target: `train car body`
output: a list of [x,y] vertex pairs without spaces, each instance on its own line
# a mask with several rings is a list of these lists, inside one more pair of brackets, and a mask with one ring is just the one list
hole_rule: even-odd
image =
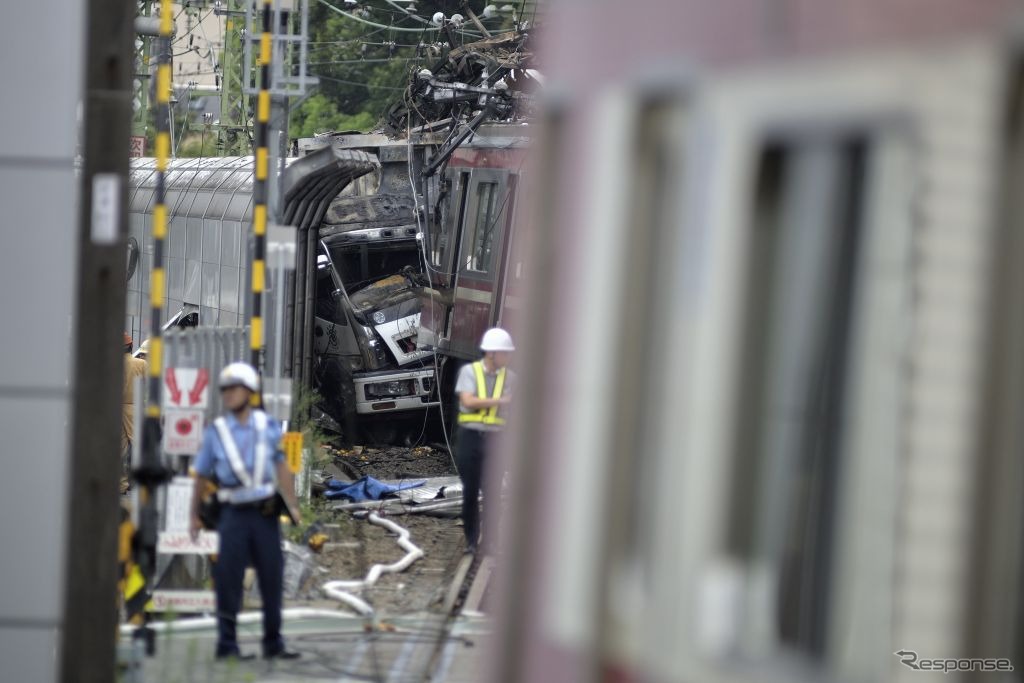
[[[252,211],[252,159],[248,157],[171,160],[166,176],[169,219],[166,261],[166,296],[163,321],[180,320],[187,325],[232,326],[243,324],[249,288],[247,283],[248,245]],[[126,327],[138,343],[149,328],[149,291],[152,245],[151,217],[155,191],[155,159],[133,159],[130,171],[129,218],[129,240]]]
[[419,345],[456,359],[473,360],[479,355],[478,347],[481,335],[488,327],[511,324],[520,306],[524,268],[518,235],[520,228],[517,211],[530,137],[530,127],[522,124],[494,124],[482,127],[472,140],[456,148],[439,176],[438,198],[425,234],[425,251],[429,259],[430,288],[425,292],[419,338]]
[[529,204],[543,208],[525,248],[531,268],[523,323],[515,331],[523,350],[518,408],[502,449],[515,481],[503,566],[500,636],[488,681],[819,681],[1020,680],[1024,461],[1021,294],[1022,51],[1020,6],[999,0],[780,2],[570,2],[550,3],[542,54],[553,99],[536,150],[537,191]]

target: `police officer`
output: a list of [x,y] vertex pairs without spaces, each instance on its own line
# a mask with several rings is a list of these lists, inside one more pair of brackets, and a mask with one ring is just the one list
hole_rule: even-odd
[[[484,333],[480,346],[484,354],[482,359],[462,367],[457,377],[455,391],[459,401],[458,430],[456,448],[456,459],[463,488],[463,501],[462,512],[467,552],[475,555],[480,535],[479,489],[489,484],[485,467],[494,436],[501,431],[505,423],[503,407],[509,403],[516,381],[516,375],[506,367],[515,348],[510,334],[502,328],[491,328]],[[484,502],[493,510],[497,508],[489,500],[498,496],[487,495]]]
[[262,650],[264,658],[296,659],[300,654],[287,650],[280,631],[282,619],[283,561],[276,495],[278,485],[294,516],[298,515],[293,480],[279,445],[282,435],[279,425],[262,411],[251,407],[251,397],[259,390],[259,379],[254,367],[238,362],[225,366],[218,379],[226,415],[218,418],[205,431],[201,448],[195,460],[196,481],[192,509],[191,533],[194,540],[200,530],[199,501],[211,482],[218,486],[217,496],[221,506],[217,529],[220,539],[219,557],[213,568],[218,617],[217,658],[251,659],[253,654],[241,655],[236,638],[236,621],[242,600],[244,570],[251,561],[256,570],[263,606],[263,636]]

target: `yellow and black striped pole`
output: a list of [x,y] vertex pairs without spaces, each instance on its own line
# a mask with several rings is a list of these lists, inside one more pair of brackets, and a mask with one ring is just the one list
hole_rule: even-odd
[[269,163],[268,144],[271,103],[270,90],[270,66],[272,54],[271,18],[273,0],[264,0],[262,10],[262,32],[260,38],[258,60],[260,71],[260,86],[257,99],[255,134],[255,161],[253,195],[254,206],[253,215],[254,248],[251,274],[252,296],[252,312],[250,322],[250,341],[251,363],[260,373],[261,367],[261,352],[263,344],[263,296],[265,288],[265,270]]
[[161,410],[162,337],[161,332],[161,318],[164,305],[166,284],[164,264],[164,255],[168,224],[168,215],[165,199],[165,181],[170,149],[170,113],[171,71],[169,43],[172,32],[172,12],[170,0],[161,0],[160,37],[155,95],[156,107],[156,186],[152,219],[153,253],[150,287],[150,340],[148,356],[148,402],[146,412],[146,423],[153,422],[159,425]]
[[[170,151],[171,39],[173,31],[173,14],[170,0],[161,0],[155,96],[156,152],[156,185],[152,218],[153,254],[150,283],[150,339],[148,352],[147,403],[143,425],[141,462],[132,473],[139,484],[139,513],[134,545],[135,564],[141,574],[141,585],[136,581],[126,606],[130,622],[142,626],[146,620],[144,606],[151,591],[151,580],[155,570],[157,530],[157,513],[155,505],[155,488],[170,478],[160,456],[160,441],[162,348],[161,325],[166,285],[164,263],[165,246],[168,228],[168,213],[165,201],[165,178]],[[152,632],[147,634],[147,650],[152,652]]]

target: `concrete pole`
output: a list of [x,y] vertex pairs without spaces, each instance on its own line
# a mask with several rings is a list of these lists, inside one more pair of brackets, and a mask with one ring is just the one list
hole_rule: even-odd
[[125,302],[128,152],[132,120],[132,91],[135,1],[131,0],[90,0],[87,11],[83,160],[78,228],[79,248],[74,344],[74,395],[72,411],[70,484],[64,612],[64,631],[61,651],[61,680],[99,683],[115,680],[118,566],[117,561],[119,512],[120,438],[124,362],[122,348]]

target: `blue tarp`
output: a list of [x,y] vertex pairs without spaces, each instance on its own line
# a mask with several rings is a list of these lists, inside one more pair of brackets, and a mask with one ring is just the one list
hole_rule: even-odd
[[404,482],[398,485],[387,484],[368,476],[365,476],[352,483],[332,479],[326,482],[328,489],[325,493],[325,497],[332,500],[340,498],[347,498],[355,502],[374,500],[380,500],[385,496],[402,490],[420,487],[425,484],[427,480],[422,480],[410,482]]

